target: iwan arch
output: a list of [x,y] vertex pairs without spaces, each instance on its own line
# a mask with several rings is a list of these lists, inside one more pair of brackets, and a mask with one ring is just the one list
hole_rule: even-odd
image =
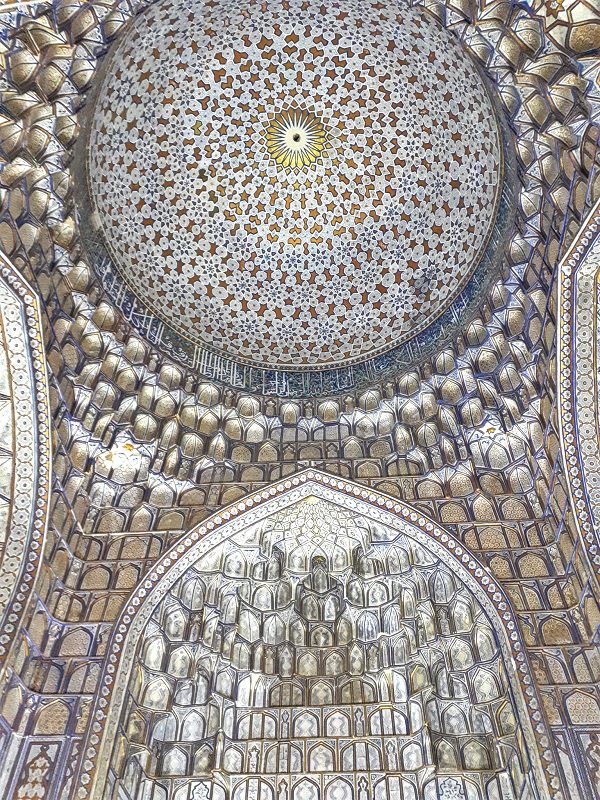
[[550,797],[542,764],[553,759],[525,653],[508,600],[483,567],[444,530],[409,507],[382,495],[316,471],[306,471],[222,511],[184,538],[156,566],[131,599],[116,627],[101,692],[90,750],[90,798],[149,798],[262,800],[370,797],[406,800],[461,797],[485,800]]

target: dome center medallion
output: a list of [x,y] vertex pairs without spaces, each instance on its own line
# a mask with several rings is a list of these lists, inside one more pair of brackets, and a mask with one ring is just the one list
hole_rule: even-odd
[[326,148],[330,145],[328,132],[322,122],[315,114],[305,111],[292,109],[273,115],[265,129],[265,143],[270,156],[275,163],[286,170],[296,172],[300,169],[312,166],[323,154]]

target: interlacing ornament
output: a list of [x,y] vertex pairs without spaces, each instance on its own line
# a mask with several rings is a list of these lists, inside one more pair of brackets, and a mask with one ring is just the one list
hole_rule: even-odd
[[599,323],[598,280],[600,269],[600,200],[592,210],[559,268],[559,319],[558,336],[559,358],[559,400],[562,449],[575,515],[585,547],[598,576],[600,576],[600,459],[598,391],[598,360],[600,327]]
[[[45,202],[28,204],[26,214],[20,201],[7,204],[3,212],[2,247],[7,253],[29,259],[51,227],[62,258],[68,261],[71,253],[80,252],[79,221],[71,216],[71,204],[57,188],[63,184],[51,175],[56,159],[46,157],[50,151],[72,166],[71,151],[83,120],[81,96],[93,88],[101,59],[96,57],[127,23],[136,5],[106,4],[67,5],[58,17],[50,3],[35,3],[35,20],[11,11],[6,17],[7,57],[10,63],[8,102],[11,118],[5,123],[2,147],[10,168],[11,194],[38,192]],[[533,189],[539,203],[519,202],[520,219],[511,242],[502,252],[511,254],[506,270],[519,277],[534,269],[537,250],[532,243],[545,236],[539,229],[539,218],[557,217],[551,230],[570,230],[563,217],[564,204],[552,184],[557,176],[538,167],[540,162],[560,164],[562,187],[570,186],[567,151],[576,145],[576,132],[588,113],[581,97],[588,93],[573,61],[546,41],[527,5],[521,4],[516,15],[492,14],[488,3],[475,5],[472,10],[455,11],[464,23],[455,24],[454,11],[448,15],[443,4],[432,3],[433,15],[454,27],[467,51],[489,66],[489,77],[497,84],[519,144],[519,153],[531,153],[521,165],[525,193]],[[433,325],[427,328],[428,336],[410,341],[410,346],[391,356],[389,351],[368,362],[320,373],[275,372],[241,368],[235,361],[177,338],[120,281],[108,259],[94,264],[100,282],[111,295],[111,312],[133,327],[166,358],[171,358],[203,376],[239,389],[290,397],[354,391],[358,387],[375,383],[434,353]],[[182,103],[168,106],[184,118],[176,129],[178,146],[174,156],[177,165],[187,171],[189,150],[194,150],[202,129],[186,97]],[[413,296],[428,292],[443,274],[434,263],[419,273],[409,294],[400,286],[385,292],[397,321],[410,310]],[[198,164],[197,179],[192,175],[188,185],[194,194],[204,187],[206,203],[201,210],[212,225],[216,217],[217,176]],[[252,153],[258,153],[265,136],[261,121],[248,117],[248,137],[234,136],[236,143],[249,142]],[[28,136],[40,125],[29,113],[29,100],[21,102],[21,90],[36,101],[48,121],[48,134]],[[454,321],[447,314],[435,321],[436,337],[443,328],[445,340],[461,327],[462,312]],[[556,59],[564,66],[550,78],[537,78],[534,90],[530,75],[547,74],[536,62]],[[520,317],[521,294],[509,292],[507,321]],[[315,324],[325,345],[330,336],[331,317],[320,317]],[[573,139],[566,141],[563,129],[549,124],[558,112],[561,120],[568,119]],[[264,167],[291,184],[290,178],[277,168],[264,147]],[[85,257],[73,264],[80,282],[92,266]],[[295,89],[277,100],[277,110],[286,109],[297,93]],[[468,347],[480,347],[474,327],[466,328]],[[89,340],[100,336],[90,318],[84,339]],[[61,42],[60,66],[52,67],[58,36]],[[523,27],[532,33],[531,43],[512,32]],[[354,315],[358,325],[369,324],[360,306]],[[161,40],[143,29],[146,40],[156,47]],[[299,171],[298,180],[311,177],[316,167]],[[283,342],[289,327],[282,325],[276,343]],[[400,241],[393,257],[406,258]],[[255,279],[250,268],[242,275],[242,282]],[[498,61],[488,57],[498,48],[503,52]],[[460,301],[478,302],[479,292]],[[553,135],[538,135],[541,124]],[[145,180],[151,176],[142,169],[139,176]],[[154,87],[160,97],[165,97],[162,87]],[[346,136],[345,127],[336,126],[335,130]],[[340,286],[331,284],[330,289],[338,294]],[[101,336],[114,337],[108,328]],[[192,106],[199,98],[192,92]],[[331,126],[330,114],[323,120]],[[285,263],[288,274],[293,265]],[[406,113],[415,105],[408,103]]]
[[[261,624],[274,644],[286,642],[276,620],[252,621],[252,603],[272,616],[272,604],[266,598],[274,587],[279,602],[310,612],[324,604],[326,620],[349,614],[344,631],[356,624],[360,642],[378,641],[376,615],[358,607],[365,595],[359,575],[378,576],[380,559],[394,558],[401,585],[438,563],[449,571],[452,585],[464,587],[482,613],[499,651],[510,688],[514,710],[532,767],[531,776],[540,798],[562,797],[556,778],[556,760],[517,623],[508,600],[487,569],[443,529],[407,505],[357,485],[313,470],[308,471],[270,486],[222,510],[190,532],[157,563],[131,597],[115,627],[85,749],[77,798],[104,798],[108,773],[115,777],[111,753],[131,725],[137,726],[133,714],[121,723],[133,674],[139,674],[141,651],[151,681],[141,690],[150,710],[163,710],[170,683],[155,672],[169,661],[175,674],[190,672],[185,642],[191,643],[198,657],[216,642],[216,653],[205,652],[214,669],[219,652],[230,652],[218,624],[219,618],[242,633],[243,640],[234,645],[230,665],[220,668],[215,690],[225,686],[236,663],[243,670],[250,643],[260,641]],[[243,766],[233,751],[229,772],[242,778],[250,789],[260,790],[268,775],[261,771],[261,779],[250,777],[266,755],[250,746]],[[267,669],[263,678],[272,683],[291,669],[309,681],[315,676],[312,698],[327,690],[316,672],[284,665],[289,656],[282,653],[280,665]],[[195,757],[202,774],[193,780],[202,781],[214,762],[222,764],[223,750],[232,747],[231,734],[226,742],[218,736],[212,754],[200,748]],[[273,713],[280,713],[281,738],[288,738],[288,725],[295,720],[301,701],[294,701],[290,718],[284,712],[283,686],[276,688]],[[174,745],[158,765],[170,775],[187,775],[183,751]],[[221,611],[215,605],[213,591],[201,587],[215,570],[228,576],[210,585],[232,590]],[[369,604],[375,608],[385,601],[386,587],[378,580],[368,590]],[[359,738],[366,736],[365,715],[356,705],[350,723]],[[157,624],[166,624],[176,652],[171,655],[159,644]],[[398,764],[399,750],[390,738],[384,751],[389,763]],[[314,756],[318,772],[331,756],[324,749]],[[422,623],[416,634],[416,642],[426,643],[432,638]],[[293,594],[287,572],[304,572]],[[244,550],[258,547],[266,554],[250,562]],[[324,635],[324,621],[313,624],[314,634]],[[296,627],[296,647],[306,646]],[[173,742],[164,730],[156,739]],[[403,741],[402,759],[412,743]],[[452,598],[454,591],[441,590],[444,598]],[[318,532],[328,528],[337,535],[322,535]],[[317,700],[316,706],[331,705],[328,700]],[[226,697],[234,697],[233,688],[224,690]],[[194,712],[193,726],[203,725]],[[360,798],[362,775],[356,778]],[[328,648],[316,637],[315,646]],[[359,658],[360,644],[351,659]],[[235,580],[245,585],[237,592]],[[248,687],[261,684],[247,680]]]
[[287,170],[296,172],[303,168],[312,166],[322,155],[325,150],[329,145],[329,137],[326,127],[316,115],[307,111],[290,109],[273,116],[265,130],[266,147],[273,160],[280,166]]
[[139,302],[181,338],[252,369],[302,370],[348,368],[407,343],[452,309],[461,291],[478,293],[491,266],[488,249],[507,223],[503,133],[484,79],[461,45],[428,16],[397,0],[330,3],[246,2],[219,0],[213,4],[160,0],[137,17],[111,53],[89,103],[80,155],[73,162],[88,181],[80,180],[80,212],[88,255],[97,263],[109,260]]

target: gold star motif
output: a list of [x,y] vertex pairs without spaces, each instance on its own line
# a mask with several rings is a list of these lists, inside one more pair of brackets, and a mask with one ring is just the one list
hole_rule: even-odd
[[328,136],[324,125],[312,112],[291,109],[277,114],[266,127],[265,133],[267,150],[272,159],[280,166],[288,170],[298,170],[312,165],[323,155],[328,143]]

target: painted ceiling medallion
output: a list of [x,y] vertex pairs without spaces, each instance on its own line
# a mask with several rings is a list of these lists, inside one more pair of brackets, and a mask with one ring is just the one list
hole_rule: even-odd
[[86,166],[89,203],[96,226],[87,240],[95,247],[99,238],[122,280],[144,311],[162,320],[157,338],[169,330],[196,349],[192,361],[203,369],[207,354],[229,359],[237,367],[295,371],[346,369],[411,342],[444,314],[454,313],[454,325],[465,307],[464,291],[494,239],[503,184],[502,136],[484,81],[459,42],[424,12],[397,0],[305,0],[248,0],[241,7],[238,0],[158,0],[133,22],[108,58],[88,119]]
[[267,150],[272,159],[281,167],[296,172],[300,169],[313,165],[322,155],[328,144],[328,134],[322,122],[312,113],[298,109],[291,109],[275,115],[266,128],[265,134]]

